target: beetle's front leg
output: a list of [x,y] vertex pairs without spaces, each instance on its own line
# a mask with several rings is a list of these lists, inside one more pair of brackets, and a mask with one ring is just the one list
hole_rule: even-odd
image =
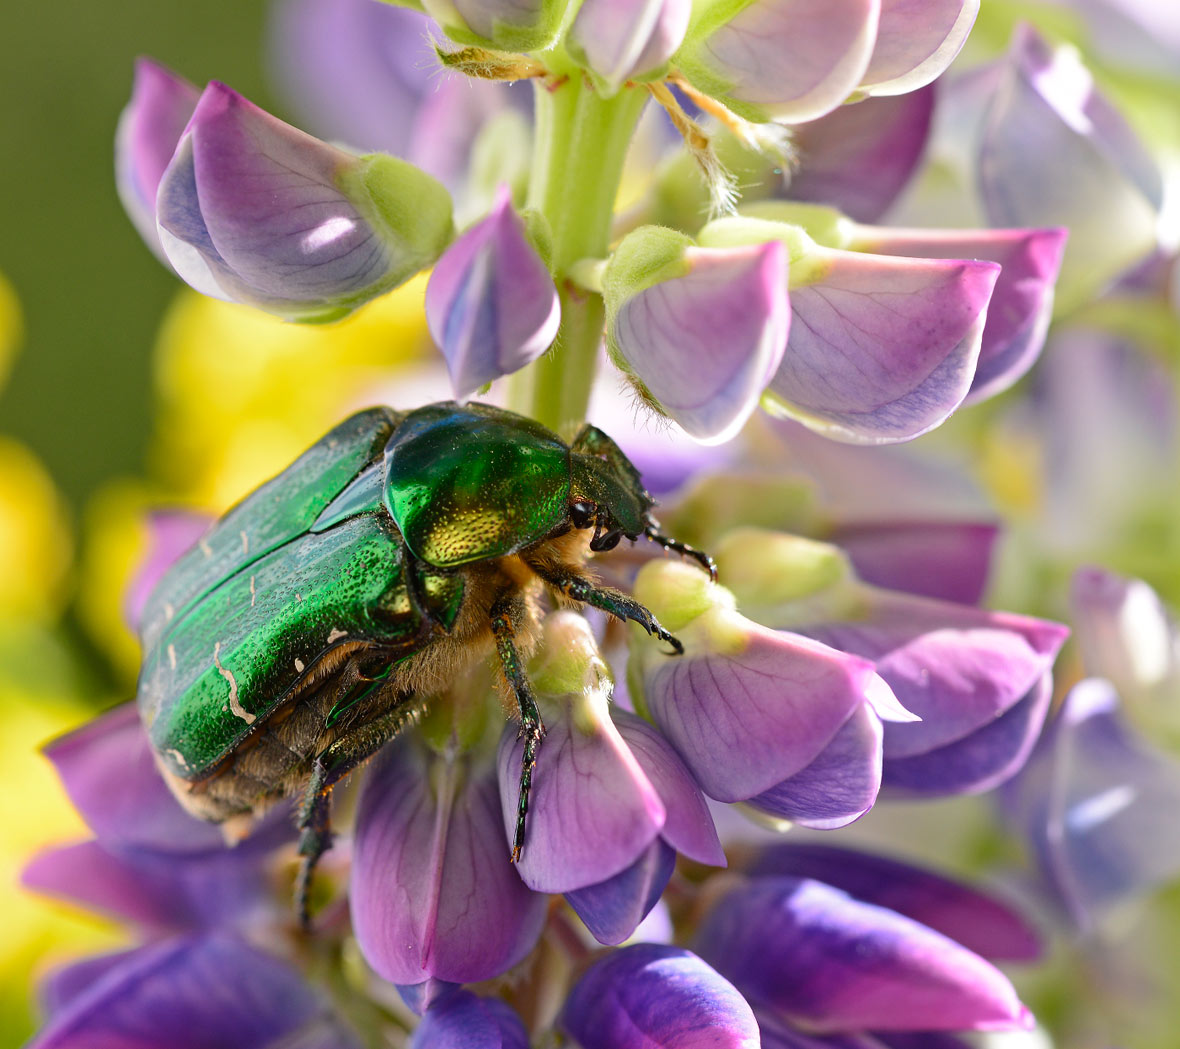
[[533,774],[537,755],[545,730],[531,685],[526,675],[514,642],[516,631],[515,620],[512,613],[519,603],[506,598],[494,605],[490,612],[491,626],[502,668],[519,704],[521,723],[520,733],[525,739],[519,786],[517,813],[511,856],[512,863],[519,860],[524,843],[526,818]]
[[621,620],[629,620],[637,623],[650,634],[670,644],[678,655],[683,653],[683,644],[662,626],[650,610],[628,595],[612,588],[596,586],[571,567],[540,562],[530,564],[534,571],[548,584],[569,598],[602,610]]

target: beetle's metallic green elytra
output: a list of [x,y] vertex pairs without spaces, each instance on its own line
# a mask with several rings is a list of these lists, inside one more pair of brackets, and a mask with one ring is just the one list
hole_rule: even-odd
[[526,743],[513,856],[523,845],[529,786],[543,727],[516,646],[536,632],[539,597],[548,589],[630,620],[681,649],[644,607],[619,591],[594,586],[580,567],[587,545],[578,532],[593,528],[588,547],[596,552],[644,535],[714,570],[709,557],[660,534],[638,472],[608,436],[587,425],[570,445],[533,420],[488,405],[443,402],[405,413],[378,407],[351,416],[221,518],[164,576],[147,602],[140,626],[144,655],[137,700],[159,766],[182,804],[197,816],[217,821],[249,819],[284,797],[303,792],[301,850],[305,857],[301,897],[313,862],[329,843],[328,802],[331,786],[422,712],[418,697],[440,692],[468,665],[495,650],[520,706]]

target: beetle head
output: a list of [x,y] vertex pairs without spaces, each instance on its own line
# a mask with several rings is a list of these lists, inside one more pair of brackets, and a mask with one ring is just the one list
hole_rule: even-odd
[[572,472],[570,518],[576,528],[594,527],[595,533],[589,544],[593,551],[611,550],[623,536],[634,541],[645,533],[652,521],[650,512],[655,502],[644,488],[637,471],[620,451],[617,458],[604,458],[575,452],[572,456]]

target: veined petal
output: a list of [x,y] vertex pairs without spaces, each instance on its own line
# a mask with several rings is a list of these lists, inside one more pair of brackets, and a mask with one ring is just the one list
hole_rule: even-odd
[[687,273],[655,284],[612,306],[613,319],[608,332],[611,348],[661,409],[692,436],[705,443],[722,443],[735,435],[758,404],[758,400],[783,358],[790,316],[786,291],[787,257],[783,245],[775,242],[732,248],[686,248],[683,256]]
[[518,1015],[501,999],[479,997],[465,990],[456,990],[430,1007],[414,1031],[409,1042],[410,1049],[529,1049],[528,1033]]
[[791,289],[792,327],[787,351],[763,402],[770,411],[793,417],[827,436],[852,443],[877,444],[907,440],[938,426],[961,402],[970,388],[981,344],[988,302],[1000,268],[988,262],[907,259],[832,250],[814,275],[815,283]]
[[794,123],[812,120],[834,109],[852,94],[868,69],[878,26],[882,0],[755,0],[735,14],[729,5],[720,5],[715,16],[691,26],[686,44],[676,59],[680,68],[696,87],[721,99],[745,117]]
[[656,838],[627,869],[603,882],[566,893],[565,898],[598,942],[611,945],[620,944],[632,936],[641,922],[660,899],[675,866],[676,851],[661,838]]
[[704,920],[698,939],[698,950],[745,993],[792,1016],[809,1029],[822,1032],[877,1030],[1000,1030],[1030,1026],[1031,1017],[1006,978],[982,958],[939,933],[888,909],[858,901],[838,889],[813,880],[776,876],[755,879],[724,896]]
[[759,1044],[757,1024],[749,1005],[731,984],[690,951],[664,945],[639,944],[613,952],[590,967],[570,993],[560,1023],[583,1049],[755,1049]]
[[812,829],[829,830],[845,826],[862,816],[875,802],[881,781],[881,721],[867,703],[855,710],[828,745],[808,766],[776,786],[749,799],[748,804],[772,815]]
[[[587,732],[565,711],[564,716],[547,716],[546,735],[538,755],[530,799],[526,843],[516,867],[523,882],[539,892],[567,892],[604,881],[625,870],[658,835],[666,820],[666,809],[650,780],[608,717],[599,718]],[[509,725],[501,739],[498,767],[504,832],[510,842],[514,831],[523,745],[514,725]]]
[[821,844],[786,842],[762,849],[747,869],[752,876],[782,875],[820,880],[865,902],[893,910],[947,936],[986,958],[1000,960],[1033,960],[1039,956],[1041,947],[1038,932],[1014,909],[995,897],[929,870],[880,855]]
[[134,965],[134,956],[141,951],[152,951],[152,947],[139,947],[92,956],[52,969],[40,980],[37,990],[38,1001],[47,1018],[52,1018],[66,1009],[90,987],[108,974],[125,965]]
[[485,384],[516,371],[540,356],[554,340],[560,320],[559,297],[547,267],[528,241],[521,221],[512,208],[509,191],[502,187],[491,214],[460,236],[442,256],[431,274],[424,299],[430,332],[445,357],[457,400],[464,401]]
[[545,900],[526,889],[508,859],[500,825],[499,800],[492,771],[477,772],[460,759],[430,759],[409,741],[387,749],[367,777],[358,812],[350,898],[354,927],[364,956],[380,975],[397,984],[416,984],[428,978],[468,983],[496,976],[518,962],[534,945],[544,919]]
[[567,45],[574,57],[596,73],[611,91],[616,91],[626,80],[641,78],[662,68],[683,41],[688,26],[691,9],[691,0],[584,0],[568,34]]
[[960,51],[976,19],[980,4],[979,0],[882,0],[880,19],[871,60],[860,85],[860,90],[869,95],[894,95],[908,92],[928,84],[943,72]]
[[140,58],[136,62],[132,97],[120,117],[115,140],[116,186],[122,203],[134,225],[147,244],[162,260],[166,262],[156,229],[156,191],[200,95],[200,91],[188,81],[150,59]]
[[1052,312],[1055,285],[1068,235],[1067,229],[957,230],[911,230],[862,227],[851,247],[879,254],[931,258],[974,258],[996,262],[1002,267],[990,300],[977,367],[967,402],[972,403],[1007,389],[1031,367],[1043,347]]

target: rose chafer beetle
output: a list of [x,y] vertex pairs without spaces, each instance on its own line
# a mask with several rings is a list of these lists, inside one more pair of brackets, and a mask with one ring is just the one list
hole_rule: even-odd
[[524,746],[512,858],[523,848],[531,777],[544,729],[518,648],[532,646],[538,623],[538,601],[545,590],[632,621],[681,652],[681,647],[647,609],[621,591],[595,585],[582,566],[587,548],[600,552],[641,536],[697,561],[713,575],[711,558],[660,533],[638,471],[607,435],[586,424],[570,446],[537,422],[494,406],[444,402],[406,412],[374,407],[339,424],[284,471],[233,507],[165,575],[150,596],[140,624],[144,655],[137,700],[159,767],[183,806],[195,815],[215,822],[248,821],[284,797],[302,793],[298,906],[305,922],[308,880],[317,859],[330,844],[329,809],[331,787],[422,714],[424,698],[441,691],[471,664],[494,650],[519,707]]

